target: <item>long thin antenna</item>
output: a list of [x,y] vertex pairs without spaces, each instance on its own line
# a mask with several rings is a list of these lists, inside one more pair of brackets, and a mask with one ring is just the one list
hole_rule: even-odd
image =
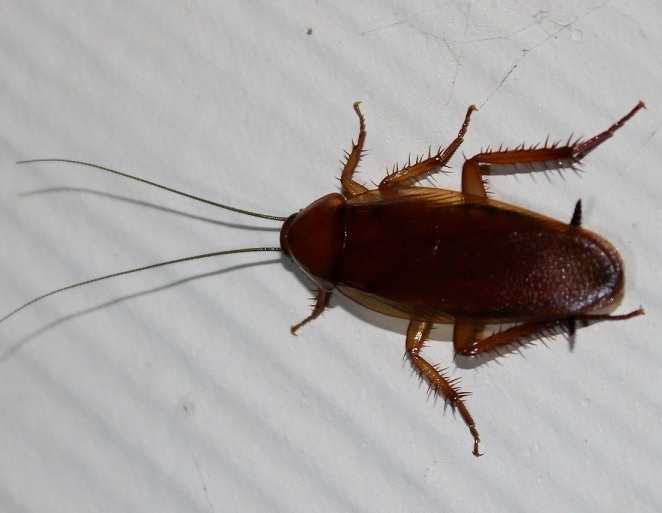
[[44,162],[59,162],[80,165],[98,169],[134,180],[201,202],[238,213],[261,218],[282,222],[286,220],[286,217],[282,217],[262,214],[233,207],[202,198],[167,187],[154,182],[106,167],[81,161],[56,158],[44,158],[40,159],[34,159],[17,161],[17,164],[22,164]]
[[54,290],[33,299],[14,310],[0,319],[0,324],[6,320],[25,308],[45,298],[64,291],[96,282],[120,276],[169,265],[183,262],[219,256],[232,254],[252,252],[262,252],[269,251],[278,252],[283,251],[277,247],[260,247],[258,248],[245,248],[215,252],[171,260],[128,270],[107,275],[84,281]]

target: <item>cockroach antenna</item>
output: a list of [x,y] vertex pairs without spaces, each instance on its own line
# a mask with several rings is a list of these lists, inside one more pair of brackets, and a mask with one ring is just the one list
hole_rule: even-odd
[[[13,310],[0,319],[0,324],[22,310],[35,303],[50,296],[75,288],[112,278],[184,262],[232,254],[255,252],[281,252],[279,247],[258,247],[256,248],[244,248],[214,252],[186,257],[167,261],[118,272],[98,277],[80,282],[48,292],[33,299]],[[17,164],[22,164],[46,162],[56,162],[74,164],[93,168],[127,178],[183,196],[196,201],[241,214],[281,222],[286,221],[285,217],[274,216],[241,209],[209,200],[168,187],[145,179],[103,166],[76,160],[56,158],[44,158],[17,161]]]

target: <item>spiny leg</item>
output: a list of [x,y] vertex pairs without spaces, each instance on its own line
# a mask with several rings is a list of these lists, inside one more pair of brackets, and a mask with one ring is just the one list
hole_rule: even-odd
[[630,112],[606,130],[595,136],[585,141],[575,145],[573,155],[576,159],[582,157],[606,140],[612,137],[616,131],[620,128],[641,109],[645,109],[645,103],[641,100]]
[[406,338],[406,350],[412,362],[423,376],[427,379],[435,391],[441,393],[452,408],[457,410],[468,427],[474,439],[473,455],[480,456],[479,449],[480,438],[473,419],[465,405],[463,400],[469,393],[461,392],[456,385],[456,380],[451,380],[436,367],[427,362],[420,354],[425,342],[429,335],[432,324],[426,321],[416,321],[412,320],[409,325]]
[[457,136],[445,150],[440,149],[433,155],[428,151],[428,157],[424,159],[420,156],[413,164],[409,162],[401,169],[395,169],[394,172],[384,178],[379,185],[380,189],[394,186],[399,183],[404,181],[408,181],[422,176],[436,168],[441,168],[447,163],[463,142],[463,138],[467,131],[471,115],[477,109],[475,105],[471,105],[468,109],[462,126]]
[[341,182],[344,194],[348,198],[353,197],[368,191],[366,187],[355,181],[352,177],[360,161],[363,149],[363,145],[366,137],[365,120],[360,110],[359,106],[360,102],[355,102],[353,106],[355,111],[359,118],[360,125],[359,135],[356,144],[352,139],[352,149],[350,153],[345,152],[346,160],[341,176]]
[[519,341],[527,340],[533,337],[540,335],[547,330],[552,330],[561,324],[561,320],[555,320],[551,321],[529,322],[517,325],[503,331],[498,332],[481,339],[472,334],[469,329],[461,329],[464,325],[456,325],[454,332],[454,346],[456,355],[467,356],[478,356],[485,352],[491,351],[502,345],[507,345]]
[[513,150],[505,150],[489,151],[477,154],[464,163],[462,175],[462,192],[487,198],[482,175],[490,165],[508,165],[541,163],[550,162],[575,162],[609,138],[638,111],[646,106],[640,101],[629,113],[603,132],[583,142],[578,141],[573,144],[569,143],[563,146],[556,144],[539,148],[535,146],[528,148],[521,146]]
[[315,299],[313,310],[310,315],[303,320],[297,324],[291,327],[291,333],[296,335],[296,331],[309,322],[315,319],[321,314],[328,304],[331,294],[331,292],[320,289]]
[[495,349],[501,346],[532,339],[553,331],[557,328],[566,325],[571,334],[573,333],[577,322],[586,325],[592,322],[625,320],[644,314],[643,308],[624,314],[619,315],[599,314],[590,314],[573,316],[569,318],[541,321],[526,322],[493,334],[480,340],[468,338],[472,335],[469,330],[458,330],[457,325],[454,334],[454,344],[456,353],[465,356],[476,356]]

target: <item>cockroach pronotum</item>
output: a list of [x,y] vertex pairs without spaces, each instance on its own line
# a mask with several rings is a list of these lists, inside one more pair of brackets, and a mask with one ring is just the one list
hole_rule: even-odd
[[[456,355],[473,356],[564,329],[573,335],[577,324],[584,326],[593,321],[624,320],[643,314],[642,308],[620,315],[611,315],[624,294],[624,272],[622,259],[613,245],[601,237],[581,227],[581,201],[577,202],[569,224],[487,197],[483,175],[488,174],[491,165],[516,166],[570,167],[610,137],[644,106],[643,101],[605,131],[587,140],[483,151],[463,162],[461,192],[414,185],[417,181],[444,167],[461,145],[476,106],[469,107],[459,133],[448,147],[411,160],[402,167],[395,166],[375,189],[369,189],[352,179],[362,155],[366,134],[364,118],[356,102],[353,107],[359,119],[359,136],[346,155],[341,177],[342,193],[329,193],[288,218],[255,213],[220,204],[102,166],[65,159],[39,159],[18,162],[65,162],[88,166],[128,178],[228,210],[283,222],[279,247],[248,248],[222,251],[172,260],[112,274],[70,285],[37,297],[2,318],[0,323],[37,301],[69,289],[110,278],[185,261],[243,252],[281,251],[292,259],[316,285],[317,293],[312,313],[290,329],[292,334],[322,313],[335,290],[371,310],[410,321],[406,335],[406,352],[416,369],[462,418],[473,436],[473,454],[479,457],[479,431],[465,404],[467,393],[460,390],[456,382],[420,355],[434,323],[454,324],[453,342]],[[485,335],[484,329],[486,325],[513,324],[505,330]]]

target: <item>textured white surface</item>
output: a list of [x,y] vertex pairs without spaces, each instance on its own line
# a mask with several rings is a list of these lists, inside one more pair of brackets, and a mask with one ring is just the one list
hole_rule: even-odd
[[[629,279],[622,312],[644,305],[648,315],[628,322],[596,325],[578,332],[575,352],[560,338],[471,370],[454,367],[448,329],[438,329],[428,355],[461,377],[483,440],[484,458],[474,459],[466,426],[429,398],[403,358],[405,323],[365,312],[338,297],[323,318],[290,337],[289,326],[308,314],[309,283],[275,255],[244,255],[181,265],[99,284],[47,299],[0,326],[0,510],[11,512],[66,511],[216,511],[325,512],[658,511],[662,502],[662,344],[660,340],[660,203],[662,7],[658,1],[561,1],[445,2],[143,2],[0,1],[0,174],[0,310],[6,312],[39,293],[101,274],[211,250],[277,243],[278,231],[238,230],[235,226],[269,226],[92,170],[62,165],[13,165],[23,158],[66,157],[103,164],[219,201],[284,216],[337,187],[340,157],[358,128],[351,102],[361,99],[368,126],[367,154],[360,177],[378,182],[386,166],[454,138],[468,104],[478,105],[463,151],[467,156],[490,144],[532,142],[600,132],[643,98],[650,107],[586,160],[583,174],[494,177],[491,188],[497,198],[569,220],[575,200],[583,198],[585,225],[613,241],[622,251]],[[442,187],[459,188],[460,155],[451,174],[436,181]]]

